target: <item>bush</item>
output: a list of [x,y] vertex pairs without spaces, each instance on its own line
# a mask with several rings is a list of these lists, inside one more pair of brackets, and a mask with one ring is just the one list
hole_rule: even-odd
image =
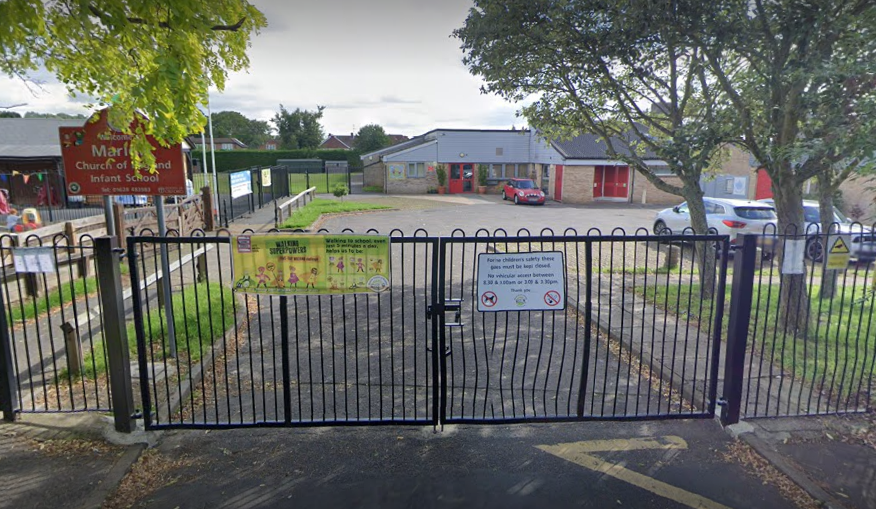
[[[347,161],[353,167],[361,167],[360,153],[354,150],[328,149],[299,149],[295,150],[249,150],[215,151],[217,172],[226,172],[249,168],[255,166],[263,167],[276,165],[278,159],[321,159],[325,161]],[[203,153],[199,150],[192,150],[192,158],[200,161]],[[208,149],[207,161],[210,162],[210,154]]]
[[350,192],[348,188],[345,184],[339,183],[333,187],[332,192],[333,195],[338,198],[341,199]]

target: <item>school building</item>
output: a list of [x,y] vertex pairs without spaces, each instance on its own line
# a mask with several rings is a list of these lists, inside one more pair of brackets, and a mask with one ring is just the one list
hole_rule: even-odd
[[[605,143],[596,135],[584,134],[565,141],[547,140],[531,129],[508,130],[437,129],[396,145],[362,155],[365,186],[378,187],[388,194],[418,194],[431,192],[439,186],[435,170],[439,164],[445,167],[448,175],[446,190],[450,194],[476,192],[479,185],[485,185],[490,193],[500,193],[503,183],[510,178],[531,178],[555,201],[576,204],[604,201],[657,204],[677,204],[681,198],[661,191],[625,163],[610,158]],[[749,155],[734,147],[718,174],[706,179],[701,183],[709,196],[746,199],[753,196],[754,188]],[[678,179],[661,160],[646,155],[646,162],[663,179],[672,184],[678,184]],[[478,165],[488,166],[488,176],[484,184],[478,182]]]

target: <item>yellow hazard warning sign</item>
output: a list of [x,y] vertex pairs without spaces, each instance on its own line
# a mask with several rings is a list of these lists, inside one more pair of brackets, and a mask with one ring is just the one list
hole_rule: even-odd
[[826,269],[843,270],[847,269],[850,259],[851,252],[850,247],[850,238],[847,236],[840,236],[828,235],[828,247],[826,261]]

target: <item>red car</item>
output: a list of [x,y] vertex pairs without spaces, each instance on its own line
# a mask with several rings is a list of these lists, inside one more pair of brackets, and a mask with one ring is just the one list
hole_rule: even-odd
[[545,201],[545,194],[536,185],[531,179],[511,179],[503,186],[502,196],[503,200],[513,199],[515,204],[526,203],[544,205]]

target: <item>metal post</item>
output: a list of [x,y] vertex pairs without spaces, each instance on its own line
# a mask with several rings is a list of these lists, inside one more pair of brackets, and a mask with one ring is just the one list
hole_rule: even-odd
[[113,212],[113,204],[111,196],[103,196],[103,203],[105,219],[107,231],[107,236],[115,236],[117,235],[115,222],[115,218]]
[[[173,316],[171,293],[170,275],[169,258],[167,244],[162,243],[160,246],[160,254],[162,270],[161,287],[164,296],[163,303],[168,336],[168,343],[171,357],[176,359],[177,353],[177,349]],[[163,199],[159,196],[154,196],[154,200],[156,204],[156,212],[159,234],[162,238],[167,236],[167,231],[165,217]]]
[[291,388],[290,373],[289,348],[289,334],[288,317],[289,313],[288,304],[288,297],[284,295],[279,297],[279,309],[280,315],[281,337],[282,362],[283,376],[283,393],[284,415],[284,421],[287,425],[291,423]]
[[757,251],[757,235],[746,234],[738,236],[742,241],[734,256],[734,266],[727,345],[725,364],[723,399],[721,421],[724,426],[737,423],[740,419],[742,398],[745,356],[748,339]]
[[13,346],[10,338],[6,307],[6,301],[2,287],[0,288],[0,411],[2,411],[4,420],[12,422],[15,418],[16,413],[20,410],[16,389],[16,372],[12,350]]
[[[210,140],[212,172],[213,180],[214,207],[218,205],[219,202],[218,197],[218,182],[216,173],[215,150],[215,146],[213,134],[212,114],[210,109],[209,96],[208,97],[208,124]],[[211,212],[218,217],[218,210],[215,209]]]
[[120,249],[116,249],[116,237],[108,236],[96,239],[95,248],[98,270],[98,280],[103,311],[101,315],[103,326],[104,338],[109,365],[110,390],[116,431],[130,433],[133,429],[134,403],[132,389],[130,363],[126,326],[123,292],[120,269]]
[[83,358],[81,345],[77,329],[69,322],[65,322],[60,326],[64,335],[67,358],[67,365],[69,373],[74,377],[80,376],[82,372],[83,364],[82,360]]

